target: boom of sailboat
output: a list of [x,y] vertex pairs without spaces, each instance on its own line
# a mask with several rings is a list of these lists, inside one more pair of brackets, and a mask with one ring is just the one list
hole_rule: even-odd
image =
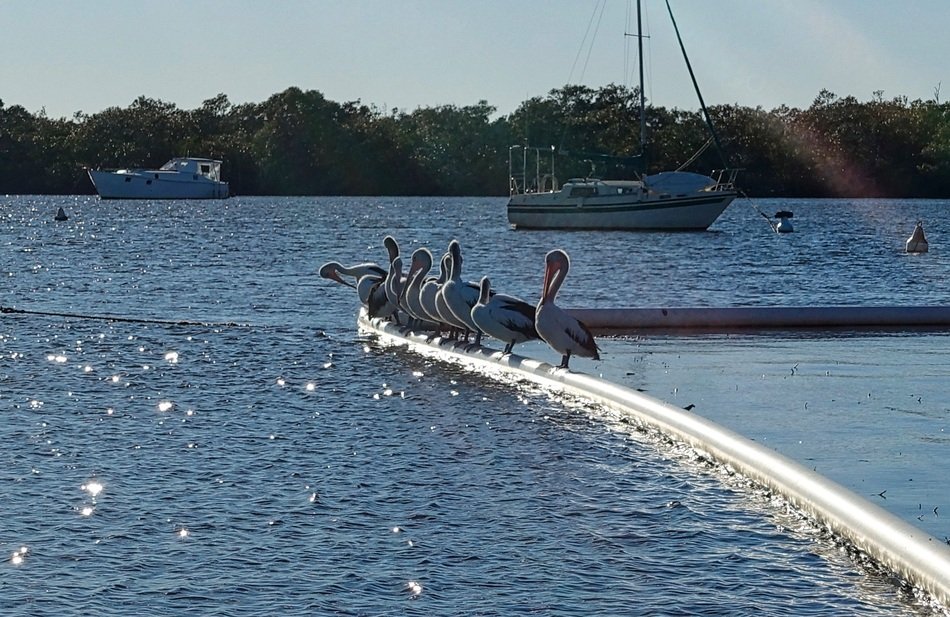
[[407,274],[403,277],[403,260],[394,237],[388,235],[384,240],[389,262],[386,266],[369,261],[346,267],[337,261],[326,262],[319,270],[320,277],[357,289],[360,301],[370,318],[388,320],[411,331],[428,333],[431,338],[439,337],[455,341],[457,345],[480,346],[484,335],[504,344],[503,354],[510,354],[516,344],[541,339],[562,357],[559,368],[569,369],[570,357],[577,356],[599,360],[599,350],[589,328],[555,304],[555,298],[568,273],[569,259],[563,250],[553,250],[546,255],[542,278],[542,292],[536,305],[515,296],[494,290],[487,275],[481,276],[478,282],[462,279],[462,246],[456,238],[450,242],[440,262],[440,274],[430,275],[433,259],[431,250],[422,246],[412,253]]

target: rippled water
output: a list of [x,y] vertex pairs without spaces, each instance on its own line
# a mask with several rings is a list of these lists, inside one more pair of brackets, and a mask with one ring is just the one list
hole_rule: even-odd
[[[741,481],[700,465],[688,452],[634,431],[605,411],[377,344],[356,332],[354,295],[315,276],[321,262],[383,260],[382,236],[392,232],[406,253],[423,244],[440,251],[453,236],[462,240],[467,278],[490,273],[496,287],[536,300],[544,252],[558,246],[572,254],[572,270],[559,301],[567,307],[659,306],[947,304],[946,202],[908,201],[762,202],[760,209],[793,209],[797,233],[779,236],[746,202],[735,203],[709,233],[516,232],[506,228],[503,199],[249,199],[188,203],[102,202],[89,198],[6,197],[0,210],[0,305],[21,311],[0,315],[0,518],[0,611],[16,615],[142,614],[541,615],[930,615],[928,603]],[[798,459],[874,498],[939,539],[950,535],[946,460],[950,342],[945,332],[835,332],[679,335],[664,333],[604,340],[604,360],[571,364],[698,411]],[[903,255],[903,243],[917,220],[924,220],[932,251],[925,256]],[[552,351],[527,344],[521,353],[549,359]],[[52,221],[59,205],[72,216],[65,224]]]

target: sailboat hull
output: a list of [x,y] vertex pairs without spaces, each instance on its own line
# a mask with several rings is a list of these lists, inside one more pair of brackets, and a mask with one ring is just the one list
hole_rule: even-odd
[[712,191],[688,196],[653,197],[636,195],[626,196],[565,197],[561,192],[516,194],[511,196],[507,208],[508,222],[519,229],[586,229],[609,230],[705,230],[715,221],[736,197],[736,193],[732,191]]

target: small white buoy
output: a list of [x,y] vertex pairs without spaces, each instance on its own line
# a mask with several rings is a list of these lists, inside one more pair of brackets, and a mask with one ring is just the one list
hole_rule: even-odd
[[790,211],[779,211],[774,216],[779,220],[774,230],[778,233],[790,233],[794,231],[793,225],[789,219],[793,218],[793,213]]
[[929,246],[922,227],[922,223],[918,221],[910,238],[906,241],[905,248],[905,252],[910,253],[923,253],[928,252]]
[[54,220],[59,221],[64,221],[68,220],[68,216],[67,215],[62,207],[59,207],[59,208],[54,218]]

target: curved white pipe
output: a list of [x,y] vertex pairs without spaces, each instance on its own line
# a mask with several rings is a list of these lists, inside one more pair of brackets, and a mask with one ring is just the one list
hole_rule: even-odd
[[393,342],[445,357],[474,362],[530,379],[543,385],[571,392],[628,413],[641,423],[687,444],[708,457],[731,467],[744,476],[782,496],[797,508],[823,523],[883,566],[930,594],[945,607],[950,607],[950,546],[857,495],[842,486],[778,453],[691,412],[622,386],[585,374],[557,368],[547,363],[514,354],[503,355],[500,351],[483,347],[458,347],[451,341],[426,341],[425,337],[404,330],[389,322],[368,319],[362,309],[358,321],[360,328]]

